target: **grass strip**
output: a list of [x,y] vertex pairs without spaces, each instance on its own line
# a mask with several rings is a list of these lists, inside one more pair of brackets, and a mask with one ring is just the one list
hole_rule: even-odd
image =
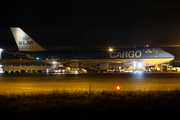
[[58,119],[105,119],[109,118],[110,119],[114,118],[135,119],[163,119],[161,118],[168,119],[172,119],[176,117],[180,114],[180,91],[177,87],[176,89],[167,90],[169,89],[161,90],[90,90],[92,91],[86,90],[76,90],[70,92],[66,90],[39,91],[39,92],[35,91],[31,92],[26,91],[22,91],[18,94],[12,93],[14,92],[8,93],[0,94],[0,116],[9,119],[48,119],[46,118],[53,119],[51,118]]

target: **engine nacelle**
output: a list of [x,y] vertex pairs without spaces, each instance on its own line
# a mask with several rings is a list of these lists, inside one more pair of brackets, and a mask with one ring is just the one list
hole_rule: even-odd
[[104,64],[99,64],[99,70],[108,70],[110,68],[109,63],[102,63]]

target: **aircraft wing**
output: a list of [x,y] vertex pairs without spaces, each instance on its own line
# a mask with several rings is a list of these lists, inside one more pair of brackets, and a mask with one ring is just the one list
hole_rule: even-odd
[[27,56],[29,59],[35,59],[35,55],[31,54],[19,53],[15,52],[11,52],[3,51],[3,53],[11,54],[16,56],[17,55]]

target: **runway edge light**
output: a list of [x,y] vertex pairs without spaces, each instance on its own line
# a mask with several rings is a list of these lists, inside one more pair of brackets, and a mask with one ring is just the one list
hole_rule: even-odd
[[119,90],[120,90],[120,86],[117,86],[116,89]]

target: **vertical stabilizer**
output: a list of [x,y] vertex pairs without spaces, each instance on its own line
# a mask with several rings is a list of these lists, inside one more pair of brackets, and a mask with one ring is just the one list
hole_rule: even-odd
[[37,43],[29,36],[22,30],[18,27],[13,27],[9,28],[11,29],[13,35],[19,50],[20,51],[47,51],[43,48]]

